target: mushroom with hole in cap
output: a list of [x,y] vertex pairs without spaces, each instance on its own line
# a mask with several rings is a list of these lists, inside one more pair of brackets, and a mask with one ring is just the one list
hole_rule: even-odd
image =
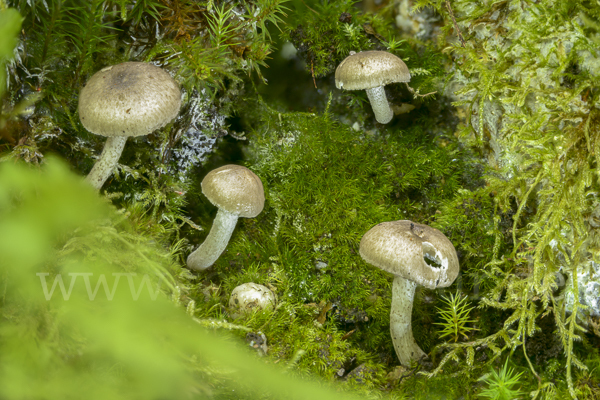
[[219,209],[216,216],[209,234],[203,243],[187,257],[187,267],[195,270],[203,270],[211,266],[219,257],[225,249],[234,230],[239,217],[254,218],[263,210],[265,198],[263,186],[260,178],[247,168],[239,165],[225,165],[209,172],[201,183],[202,191],[209,201]]
[[[415,289],[418,284],[431,289],[450,286],[458,276],[459,264],[455,248],[445,235],[435,228],[405,220],[380,223],[370,229],[361,239],[359,250],[361,256],[366,262],[394,275],[390,321],[390,330],[395,350],[401,364],[409,367],[411,360],[418,360],[426,355],[415,341],[412,333],[411,318]],[[438,266],[430,265],[425,258],[440,265]]]
[[409,82],[411,78],[408,68],[404,62],[398,57],[388,52],[382,51],[366,51],[357,53],[352,52],[349,56],[340,63],[335,72],[335,81],[337,89],[356,90],[366,90],[371,105],[375,115],[376,120],[380,123],[385,124],[391,121],[393,113],[388,103],[384,89],[385,85],[397,82]]
[[99,190],[111,174],[120,157],[128,137],[146,135],[164,126],[178,115],[181,103],[181,94],[178,84],[166,71],[151,64],[140,62],[127,62],[107,67],[92,76],[80,93],[78,110],[81,122],[86,129],[95,134],[108,137],[103,152],[86,179]]

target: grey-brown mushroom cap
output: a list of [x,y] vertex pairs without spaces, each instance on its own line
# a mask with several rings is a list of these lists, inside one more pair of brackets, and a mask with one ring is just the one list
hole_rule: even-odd
[[259,177],[247,168],[239,165],[225,165],[209,172],[205,177],[201,184],[204,195],[208,198],[211,203],[219,208],[239,216],[247,218],[254,218],[264,209],[264,189],[261,181]]
[[[445,235],[435,228],[405,220],[380,223],[370,229],[361,239],[359,251],[362,258],[367,262],[381,269],[431,289],[450,286],[457,276],[459,271],[459,263],[455,248]],[[426,262],[424,258],[427,254],[431,258],[435,257],[442,266],[436,267]]]
[[366,51],[353,54],[344,59],[338,66],[335,73],[335,80],[337,89],[356,90],[361,90],[374,88],[396,82],[409,82],[411,77],[409,70],[405,63],[398,57],[388,52],[382,51]]
[[91,132],[100,135],[109,137],[116,136],[137,136],[146,135],[164,126],[178,115],[181,103],[181,93],[177,82],[164,70],[151,64],[140,62],[128,62],[107,67],[94,74],[81,91],[79,99],[79,116],[84,127]]

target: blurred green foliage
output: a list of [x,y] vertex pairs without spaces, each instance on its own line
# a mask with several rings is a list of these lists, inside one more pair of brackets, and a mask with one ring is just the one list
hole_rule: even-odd
[[[332,392],[314,383],[298,380],[268,367],[225,338],[206,332],[172,300],[178,292],[170,273],[174,272],[171,255],[156,247],[149,238],[133,233],[127,221],[79,177],[72,174],[62,162],[50,158],[41,170],[27,166],[3,163],[0,167],[0,286],[2,290],[0,336],[0,397],[9,399],[26,398],[48,399],[84,397],[90,399],[229,398],[336,399],[351,399],[355,397]],[[66,293],[56,286],[53,293],[44,293],[42,281],[46,281],[48,291],[57,277],[63,277]],[[102,276],[108,276],[108,286],[113,292],[112,298],[104,293],[99,283]],[[93,299],[90,295],[97,283],[100,288]],[[85,286],[85,273],[89,277],[90,289]],[[117,279],[115,274],[129,274],[127,278]],[[151,284],[144,287],[144,278]]]
[[0,2],[0,35],[3,39],[0,43],[0,96],[2,96],[6,89],[6,72],[5,65],[7,61],[12,58],[14,48],[17,42],[17,37],[21,24],[21,16],[15,9],[7,8]]

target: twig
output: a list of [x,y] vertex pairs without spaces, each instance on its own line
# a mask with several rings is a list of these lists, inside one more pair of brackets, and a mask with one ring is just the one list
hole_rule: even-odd
[[[187,218],[183,216],[179,216],[178,218],[182,220],[185,223],[189,224],[192,228],[197,230],[201,231],[205,230],[202,227],[194,223],[194,222]],[[183,194],[185,193],[180,193]]]
[[302,3],[310,10],[317,14],[319,14],[319,13],[307,5],[304,0],[301,0]]
[[224,321],[209,319],[203,319],[193,318],[193,320],[204,327],[216,329],[217,328],[222,328],[230,330],[242,330],[246,332],[252,332],[251,329],[241,325],[234,324]]
[[522,346],[524,355],[527,361],[532,372],[536,378],[538,382],[538,390],[542,389],[541,388],[542,382],[540,377],[535,370],[527,354],[526,349],[526,336],[527,336],[526,332],[523,332],[523,342]]
[[409,83],[405,83],[408,90],[412,93],[415,98],[420,97],[425,97],[437,93],[437,91],[432,92],[425,94],[421,94],[416,91],[407,84]]
[[246,133],[242,133],[241,135],[238,135],[232,132],[228,132],[230,133],[228,134],[237,140],[244,141],[248,139],[244,136],[245,134]]
[[451,7],[450,4],[449,0],[445,0],[446,5],[450,16],[453,22],[458,37],[461,42],[463,48],[465,48],[466,47],[466,43],[458,26]]
[[401,376],[400,377],[396,383],[396,385],[399,385],[402,381],[404,379],[415,375],[417,371],[420,367],[420,365],[418,362],[412,369],[408,371],[408,373]]

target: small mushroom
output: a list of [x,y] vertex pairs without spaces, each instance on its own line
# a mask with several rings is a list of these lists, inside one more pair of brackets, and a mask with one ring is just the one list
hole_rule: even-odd
[[237,286],[232,292],[229,301],[229,307],[234,311],[235,317],[242,315],[246,315],[257,310],[270,310],[274,308],[276,301],[275,296],[271,290],[265,286],[251,282]]
[[209,172],[201,183],[202,191],[209,201],[219,209],[216,216],[209,234],[203,243],[187,257],[187,264],[188,268],[201,271],[211,266],[219,257],[225,249],[235,228],[238,217],[254,218],[263,210],[265,198],[263,186],[260,178],[247,168],[239,165],[226,165]]
[[388,52],[382,51],[364,51],[366,52],[353,53],[341,62],[337,68],[335,74],[336,87],[339,89],[354,90],[366,90],[366,91],[377,121],[382,124],[390,122],[393,116],[393,112],[388,103],[384,89],[385,85],[396,82],[409,82],[411,78],[408,68],[404,62],[396,56]]
[[81,91],[79,99],[79,114],[81,122],[86,129],[95,134],[108,137],[103,152],[87,177],[88,180],[98,191],[111,174],[121,155],[128,137],[132,137],[146,135],[164,126],[178,115],[181,103],[181,93],[178,85],[167,72],[151,64],[140,62],[126,62],[121,64],[107,67],[94,74]]
[[[443,233],[431,227],[405,220],[380,223],[370,229],[361,239],[359,250],[361,256],[366,262],[394,275],[390,321],[390,330],[395,350],[400,362],[404,366],[410,366],[411,360],[418,360],[426,355],[415,341],[412,333],[411,320],[413,302],[416,286],[420,285],[431,289],[450,286],[459,273],[459,263],[455,248]],[[425,259],[436,262],[439,266],[430,265]]]

